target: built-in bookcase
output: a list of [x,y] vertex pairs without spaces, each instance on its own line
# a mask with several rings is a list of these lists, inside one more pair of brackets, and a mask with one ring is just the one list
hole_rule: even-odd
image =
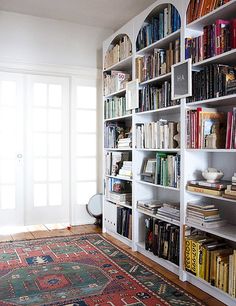
[[[171,87],[171,76],[170,69],[171,65],[185,60],[187,52],[186,38],[191,39],[202,35],[205,26],[216,23],[219,18],[229,20],[235,17],[236,1],[232,0],[188,23],[186,14],[189,1],[183,1],[171,0],[167,3],[159,0],[129,22],[104,42],[103,49],[104,64],[103,79],[119,73],[123,82],[139,79],[139,96],[138,107],[132,110],[126,110],[126,93],[125,86],[116,80],[117,87],[110,91],[104,91],[104,131],[105,135],[104,144],[104,199],[103,230],[132,247],[133,251],[138,251],[162,266],[178,275],[182,281],[188,281],[217,298],[228,305],[235,305],[236,301],[232,295],[214,286],[208,281],[186,269],[185,250],[186,239],[190,233],[194,233],[198,230],[218,240],[223,239],[232,249],[236,249],[236,215],[235,200],[212,194],[206,194],[187,190],[187,186],[190,180],[202,179],[201,172],[210,167],[221,169],[224,173],[224,180],[230,180],[236,170],[236,148],[227,149],[223,147],[218,148],[189,146],[189,133],[188,118],[190,111],[205,107],[209,111],[222,112],[226,113],[232,111],[236,104],[236,93],[232,92],[225,94],[207,95],[203,98],[189,98],[172,101],[170,93]],[[209,229],[186,221],[187,213],[187,204],[191,201],[203,201],[210,204],[214,203],[215,207],[219,209],[221,217],[228,222],[222,227]],[[179,234],[177,241],[179,253],[178,260],[171,258],[162,252],[152,251],[146,240],[148,222],[153,222],[157,229],[170,228],[172,232]],[[200,60],[192,64],[193,75],[205,69],[211,65],[235,65],[236,49],[232,49]],[[139,202],[146,199],[175,203],[179,209],[179,218],[173,217],[159,213],[140,209]],[[108,197],[112,184],[116,178],[127,183],[131,186],[127,198],[130,203],[120,202]],[[128,159],[123,157],[124,169],[123,173],[129,174],[129,167],[132,160],[132,176],[123,176],[118,173],[107,173],[107,163],[113,151],[120,156],[125,156],[124,152],[128,153]],[[131,46],[131,52],[125,57],[109,66],[105,60],[115,45],[128,40]],[[163,164],[161,166],[170,171],[168,178],[164,177],[160,180],[159,174],[144,176],[148,160],[157,166],[161,156]],[[107,147],[108,128],[117,128],[116,135],[122,132],[126,140],[118,139],[113,147]],[[122,220],[123,224],[119,224],[119,215],[123,215]],[[175,182],[170,178],[175,171]],[[162,142],[157,144],[161,136]],[[205,82],[210,81],[207,76]],[[120,230],[123,225],[126,229]],[[173,169],[169,168],[171,162]],[[175,136],[172,142],[173,132]],[[193,77],[196,83],[197,78]]]

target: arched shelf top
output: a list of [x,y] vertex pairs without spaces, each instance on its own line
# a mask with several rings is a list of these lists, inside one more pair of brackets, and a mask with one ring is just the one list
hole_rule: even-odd
[[119,34],[113,39],[108,47],[104,57],[104,70],[109,69],[109,68],[122,62],[131,57],[132,53],[132,43],[130,38],[129,35],[125,34],[126,33],[123,33]]
[[166,41],[167,45],[169,42],[168,37],[170,36],[173,41],[176,38],[174,33],[178,33],[178,36],[180,36],[179,31],[180,33],[181,21],[180,15],[177,9],[173,4],[169,3],[164,3],[156,6],[146,17],[138,33],[136,40],[136,51],[138,52],[147,47],[159,41]]

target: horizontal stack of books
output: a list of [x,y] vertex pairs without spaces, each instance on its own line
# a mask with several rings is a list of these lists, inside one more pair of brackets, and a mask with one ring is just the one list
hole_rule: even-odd
[[157,214],[162,216],[170,218],[175,220],[178,221],[180,220],[180,204],[178,203],[173,203],[167,202],[169,203],[163,203],[161,207],[157,209]]
[[153,254],[159,257],[170,261],[178,265],[179,263],[179,233],[180,235],[179,227],[169,223],[153,218],[145,218],[145,249],[149,251],[153,252]]
[[232,180],[231,184],[228,184],[226,189],[225,190],[223,194],[223,197],[230,199],[236,200],[236,174],[235,172],[233,178],[232,176]]
[[158,200],[149,199],[147,200],[141,200],[137,201],[137,208],[149,213],[155,214],[157,213],[157,209],[161,207],[162,206],[162,202]]
[[109,178],[106,183],[106,199],[116,204],[125,205],[132,205],[132,186],[131,182],[126,181],[116,178]]
[[119,177],[121,177],[131,179],[132,177],[132,161],[123,161],[123,164],[119,170],[119,174],[118,172]]
[[231,296],[235,298],[236,296],[236,281],[235,283],[236,275],[236,250],[234,250],[225,242],[214,237],[209,236],[202,232],[199,232],[194,234],[190,235],[185,238],[185,264],[186,270],[198,277],[199,277],[210,283],[211,285],[216,287],[226,292]]
[[146,123],[140,123],[136,125],[136,147],[140,149],[146,148],[147,149],[171,149],[176,148],[178,144],[176,140],[174,140],[174,136],[178,134],[177,129],[178,122],[168,121],[164,119],[160,119],[159,121]]
[[222,195],[230,182],[231,181],[227,181],[221,180],[220,182],[214,183],[210,183],[205,180],[190,180],[187,185],[187,190],[192,192],[196,192],[208,194],[216,196],[222,196]]
[[118,143],[117,147],[122,149],[127,148],[131,148],[132,146],[132,141],[131,137],[127,137],[125,138],[120,138],[118,141]]
[[195,63],[221,54],[235,48],[236,46],[236,19],[227,20],[217,19],[214,24],[208,25],[203,27],[203,35],[193,38],[186,38],[185,43],[185,58],[192,58],[192,62]]
[[116,204],[120,204],[120,205],[124,204],[127,205],[131,205],[132,199],[132,193],[121,193],[113,192],[109,192],[108,197],[107,195],[107,200],[108,200]]
[[222,220],[220,216],[219,209],[214,206],[216,205],[207,203],[199,202],[188,202],[187,207],[187,213],[186,222],[191,224],[205,228],[217,228],[222,226],[225,225],[225,220]]
[[161,39],[174,32],[180,28],[180,17],[178,12],[176,8],[169,3],[165,8],[157,13],[153,16],[149,16],[149,17],[145,22],[139,33],[136,41],[136,45],[137,51]]

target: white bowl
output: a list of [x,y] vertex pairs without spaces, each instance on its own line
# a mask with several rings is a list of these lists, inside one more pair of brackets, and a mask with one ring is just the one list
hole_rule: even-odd
[[210,168],[206,169],[206,170],[202,172],[202,176],[208,181],[206,182],[213,183],[218,182],[224,175],[225,174],[221,171],[213,168]]

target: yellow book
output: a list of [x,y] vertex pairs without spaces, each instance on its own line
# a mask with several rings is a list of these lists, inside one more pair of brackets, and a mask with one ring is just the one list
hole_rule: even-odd
[[228,288],[229,272],[229,259],[228,257],[224,263],[223,261],[223,290],[224,292],[228,292]]
[[185,267],[186,271],[191,271],[191,242],[192,244],[191,236],[185,238]]
[[187,189],[188,191],[201,193],[206,194],[214,195],[216,196],[220,196],[222,195],[222,191],[218,190],[216,190],[204,188],[192,186],[190,186],[188,184]]

